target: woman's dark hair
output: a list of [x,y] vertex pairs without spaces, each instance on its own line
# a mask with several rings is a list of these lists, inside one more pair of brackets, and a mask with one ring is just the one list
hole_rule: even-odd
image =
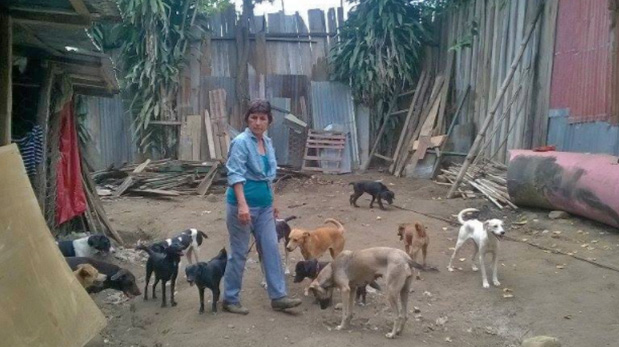
[[266,114],[270,125],[273,121],[273,117],[272,114],[271,105],[269,101],[262,99],[255,99],[250,102],[249,108],[245,114],[244,117],[245,122],[247,123],[250,115],[252,114],[259,113]]

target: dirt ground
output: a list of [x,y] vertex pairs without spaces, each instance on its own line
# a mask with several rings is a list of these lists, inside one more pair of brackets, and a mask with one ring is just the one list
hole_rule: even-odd
[[[307,182],[289,180],[277,197],[282,216],[298,216],[290,225],[311,228],[320,225],[325,218],[333,217],[343,222],[346,228],[346,248],[352,250],[375,246],[402,247],[396,235],[398,223],[420,221],[427,226],[431,239],[427,263],[440,269],[438,273],[422,273],[423,279],[414,281],[409,307],[411,312],[403,335],[394,341],[386,340],[384,334],[390,330],[392,315],[385,297],[379,292],[368,294],[368,306],[355,306],[351,329],[344,331],[334,331],[342,313],[333,309],[321,310],[311,297],[303,297],[303,289],[308,283],[295,284],[288,278],[289,296],[303,298],[303,306],[288,313],[272,312],[265,290],[260,286],[261,274],[255,253],[251,253],[245,274],[242,302],[251,312],[246,316],[237,316],[221,311],[215,315],[209,313],[198,315],[198,293],[180,277],[176,307],[160,308],[160,301],[144,301],[140,298],[115,304],[109,303],[110,290],[97,294],[95,299],[108,319],[108,326],[88,346],[284,346],[382,346],[387,343],[395,346],[516,346],[524,338],[537,335],[557,336],[565,346],[616,346],[619,339],[619,273],[551,250],[557,250],[619,269],[619,234],[613,229],[574,217],[563,220],[549,220],[547,211],[504,212],[490,207],[485,214],[505,218],[509,236],[515,240],[504,240],[501,245],[499,277],[501,288],[482,289],[480,274],[471,270],[472,245],[465,246],[456,261],[459,271],[448,272],[446,266],[456,240],[457,227],[440,219],[455,220],[454,215],[463,208],[488,206],[485,200],[445,200],[446,188],[427,181],[404,179],[374,173],[361,176],[319,176]],[[106,201],[105,206],[112,221],[130,243],[140,239],[160,239],[190,227],[202,229],[210,236],[201,249],[201,259],[209,259],[227,244],[223,195],[208,198],[191,196],[167,200],[128,198]],[[391,207],[386,211],[368,208],[369,199],[366,195],[359,200],[360,208],[349,207],[350,181],[361,179],[383,179],[397,193],[394,204],[434,216],[438,219]],[[130,268],[138,278],[140,288],[144,283],[144,264],[114,261],[120,265]],[[301,257],[295,250],[290,263],[291,270]],[[211,293],[207,290],[205,300],[211,300]],[[335,301],[340,302],[339,293],[335,293]],[[420,310],[413,314],[413,305]]]

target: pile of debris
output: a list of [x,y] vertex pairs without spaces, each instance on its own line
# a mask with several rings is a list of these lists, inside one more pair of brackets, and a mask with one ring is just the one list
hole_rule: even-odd
[[[472,189],[458,188],[457,191],[462,198],[470,198],[475,197],[471,189],[475,190],[482,194],[500,209],[508,206],[517,210],[517,206],[511,202],[507,189],[507,166],[493,161],[485,160],[481,164],[471,165],[466,172],[462,182],[469,185]],[[456,180],[457,176],[463,165],[454,164],[448,169],[442,169],[442,175],[437,176],[437,181],[449,182],[450,187]]]
[[[203,196],[209,193],[223,193],[226,188],[226,172],[225,165],[218,161],[206,162],[167,159],[152,161],[150,159],[138,165],[128,165],[118,169],[111,168],[93,173],[93,178],[97,185],[97,192],[99,196],[110,196],[117,197],[126,194],[145,196],[168,197],[197,194]],[[278,176],[275,181],[279,181],[294,177],[304,177],[308,175],[288,168],[278,168]]]

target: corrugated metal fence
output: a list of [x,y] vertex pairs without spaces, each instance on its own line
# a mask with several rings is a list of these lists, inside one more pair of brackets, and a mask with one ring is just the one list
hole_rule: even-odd
[[90,132],[94,142],[89,145],[88,153],[97,169],[103,169],[113,164],[116,168],[125,163],[132,163],[134,158],[134,146],[131,140],[131,121],[128,114],[123,111],[123,105],[120,95],[113,98],[87,97],[88,111],[88,115],[86,118],[86,125]]

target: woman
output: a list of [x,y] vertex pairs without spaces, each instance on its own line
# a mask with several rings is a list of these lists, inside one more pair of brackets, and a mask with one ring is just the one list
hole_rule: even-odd
[[227,226],[229,234],[231,251],[224,276],[224,294],[223,307],[225,311],[240,314],[246,314],[250,312],[240,304],[240,295],[243,273],[247,257],[250,233],[253,232],[257,245],[261,251],[261,258],[267,283],[267,290],[273,310],[283,310],[301,305],[301,300],[287,298],[286,285],[279,253],[275,225],[275,218],[278,212],[274,205],[274,196],[271,183],[275,177],[277,165],[272,141],[264,134],[273,120],[270,103],[264,100],[253,100],[244,118],[248,127],[231,142],[226,167],[228,171],[227,208]]

